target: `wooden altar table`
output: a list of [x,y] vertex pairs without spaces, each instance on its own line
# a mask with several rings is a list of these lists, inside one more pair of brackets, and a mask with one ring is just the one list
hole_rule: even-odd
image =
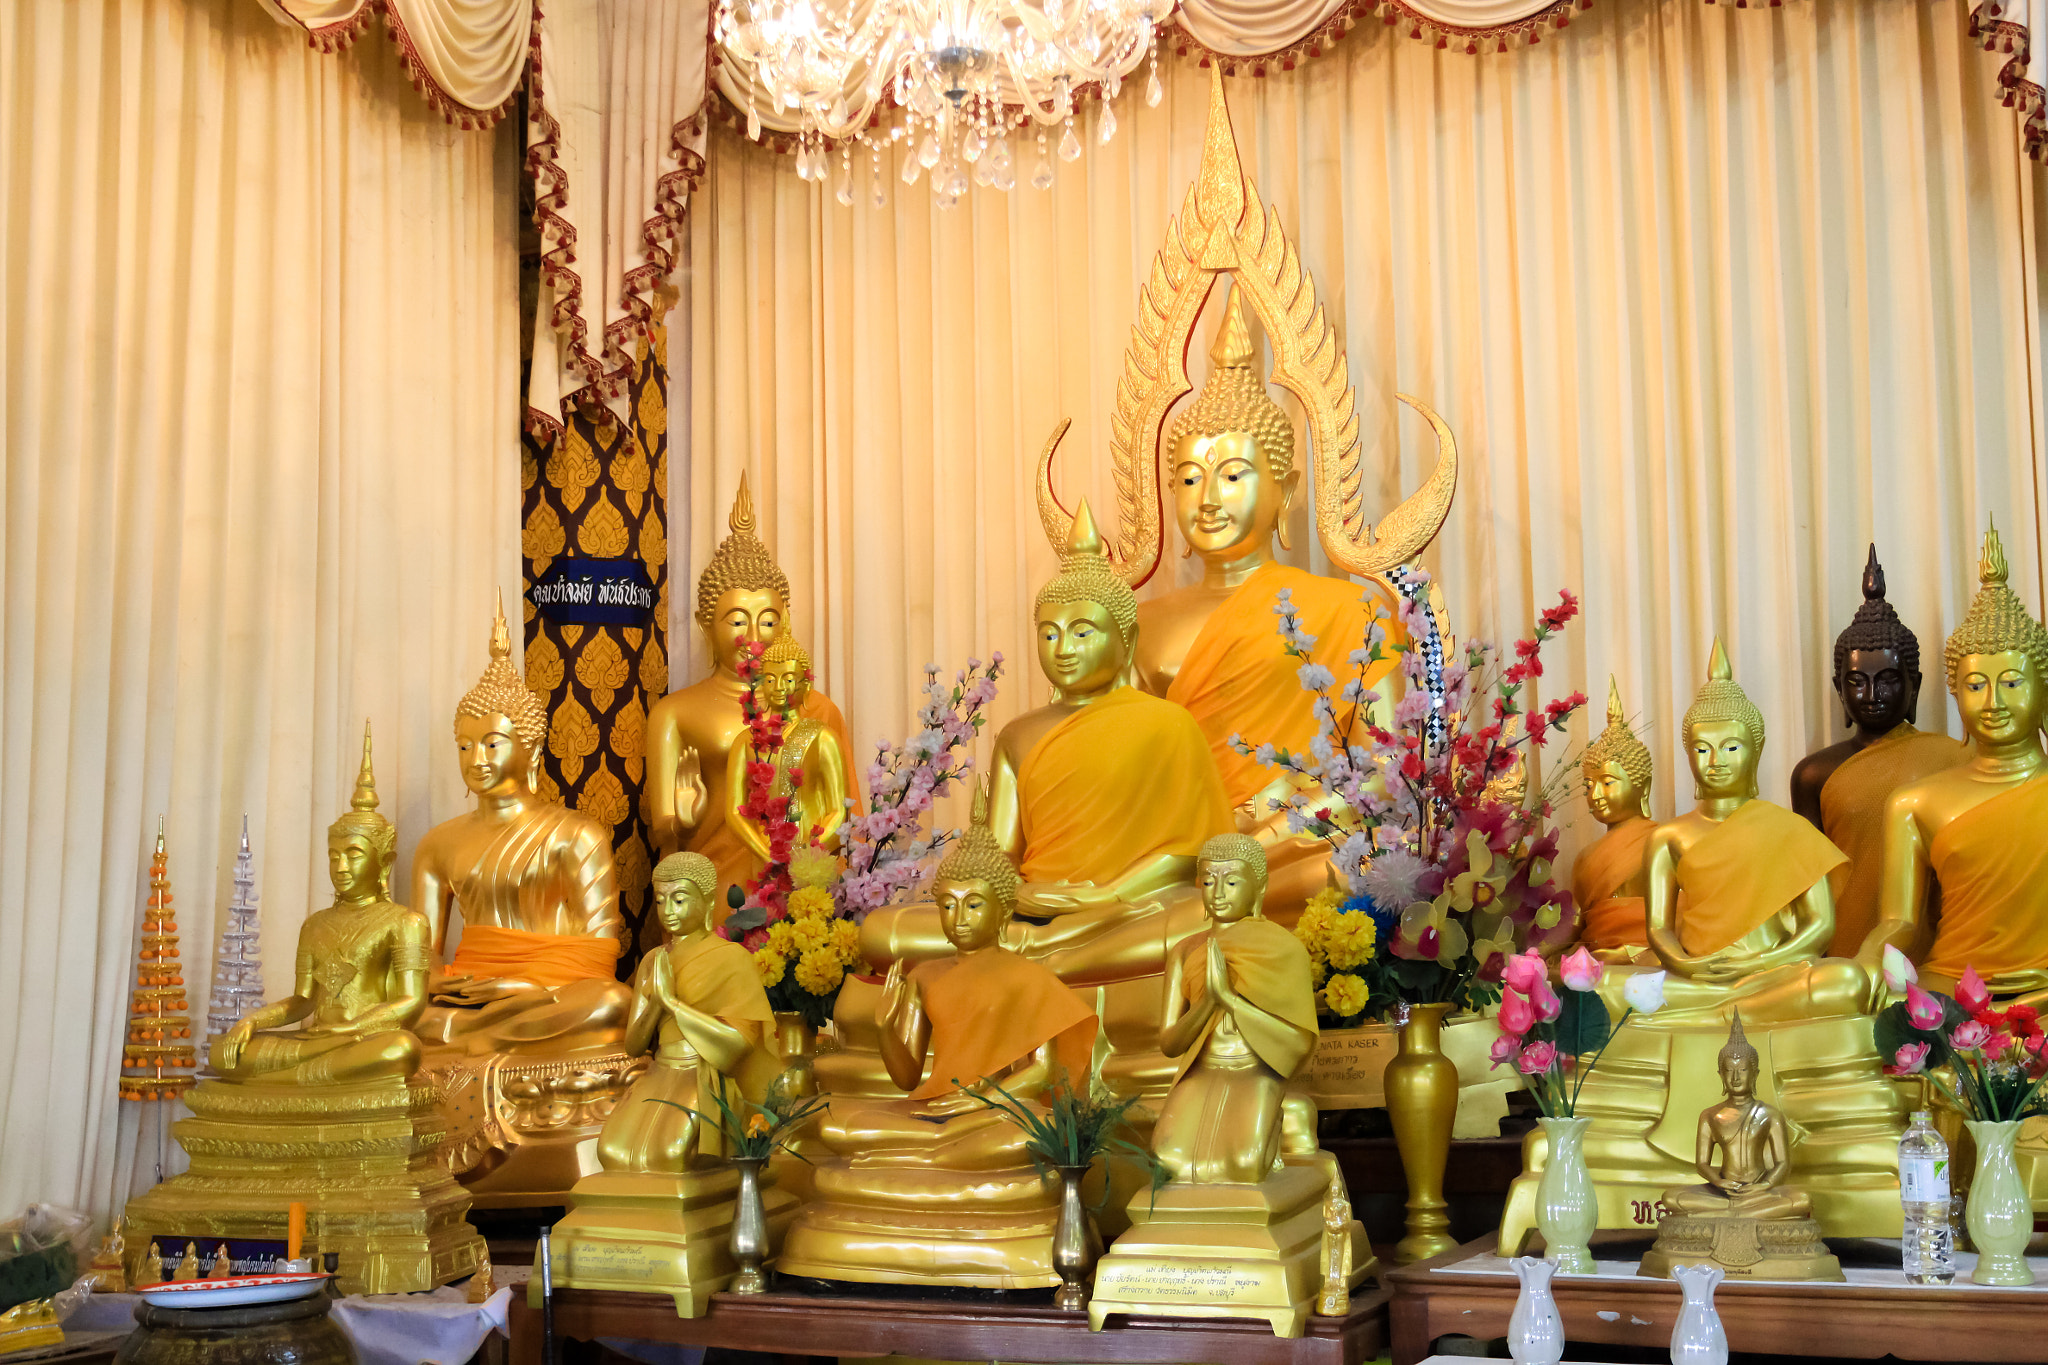
[[[1967,1283],[1974,1256],[1959,1253],[1957,1281],[1948,1287],[1910,1285],[1895,1261],[1885,1266],[1879,1258],[1897,1255],[1897,1243],[1830,1243],[1842,1254],[1847,1283],[1724,1280],[1714,1295],[1733,1352],[1947,1362],[1965,1359],[2015,1365],[2048,1363],[2048,1258],[2030,1257],[2040,1283],[2025,1289],[1989,1288]],[[1430,1356],[1436,1340],[1454,1334],[1485,1340],[1505,1337],[1519,1282],[1489,1235],[1441,1256],[1389,1272],[1393,1365],[1416,1365]],[[1682,1297],[1675,1281],[1635,1276],[1636,1263],[1648,1241],[1593,1246],[1598,1274],[1554,1277],[1551,1284],[1573,1354],[1584,1359],[1597,1344],[1667,1349]]]
[[[714,1295],[705,1317],[680,1319],[668,1294],[566,1289],[554,1294],[555,1334],[561,1339],[627,1338],[815,1358],[899,1355],[944,1360],[1027,1362],[1160,1363],[1227,1362],[1231,1365],[1363,1365],[1386,1350],[1389,1290],[1365,1287],[1353,1297],[1351,1314],[1342,1319],[1310,1318],[1301,1338],[1277,1338],[1264,1321],[1114,1317],[1101,1333],[1088,1332],[1085,1313],[1059,1311],[1047,1305],[1019,1306],[919,1299],[831,1297],[805,1294]],[[541,1365],[541,1311],[515,1293],[510,1310],[510,1365]]]

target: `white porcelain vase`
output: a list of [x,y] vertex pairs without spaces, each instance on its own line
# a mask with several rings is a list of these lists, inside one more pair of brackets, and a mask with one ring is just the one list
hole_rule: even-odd
[[1670,1272],[1680,1285],[1684,1300],[1671,1338],[1670,1357],[1674,1365],[1728,1365],[1729,1343],[1713,1302],[1714,1288],[1725,1278],[1722,1268],[1711,1265],[1677,1265]]
[[1511,1262],[1520,1283],[1518,1297],[1511,1314],[1507,1338],[1512,1359],[1525,1365],[1557,1365],[1562,1359],[1565,1342],[1562,1324],[1549,1284],[1557,1266],[1544,1258],[1520,1257]]

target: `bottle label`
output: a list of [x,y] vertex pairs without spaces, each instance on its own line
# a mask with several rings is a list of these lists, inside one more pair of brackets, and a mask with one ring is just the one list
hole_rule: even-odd
[[1906,1203],[1919,1203],[1946,1202],[1950,1199],[1949,1162],[1945,1157],[1921,1156],[1906,1156],[1900,1162],[1901,1200]]

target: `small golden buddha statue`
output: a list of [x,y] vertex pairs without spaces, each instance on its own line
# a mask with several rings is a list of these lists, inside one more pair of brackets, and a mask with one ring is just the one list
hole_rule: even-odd
[[[129,1277],[154,1280],[159,1235],[196,1232],[224,1239],[286,1240],[291,1202],[309,1204],[324,1250],[341,1253],[344,1292],[402,1292],[434,1288],[472,1273],[483,1243],[464,1220],[471,1202],[437,1160],[442,1127],[433,1116],[433,1091],[415,1078],[422,1050],[410,1027],[426,1007],[430,961],[425,917],[389,899],[397,832],[379,812],[368,727],[351,809],[328,830],[328,867],[337,903],[308,917],[300,929],[294,994],[253,1010],[214,1042],[210,1059],[215,1078],[201,1081],[185,1098],[195,1117],[175,1123],[173,1133],[192,1161],[190,1169],[129,1202],[125,1222],[150,1251]],[[196,1245],[185,1253],[196,1279]]]
[[977,794],[973,824],[940,864],[934,884],[938,917],[954,953],[910,966],[900,958],[891,965],[881,996],[882,1052],[890,1077],[909,1097],[883,1102],[834,1099],[822,1126],[822,1141],[835,1155],[816,1170],[816,1201],[804,1206],[784,1240],[778,1266],[782,1273],[835,1280],[1010,1289],[1057,1285],[1051,1254],[1058,1209],[1058,1183],[1042,1180],[1025,1148],[1025,1133],[1012,1120],[978,1102],[998,1085],[1024,1104],[1036,1103],[1060,1072],[1082,1085],[1097,1026],[1096,1015],[1048,969],[1002,944],[1021,882],[989,826],[991,802],[986,788]]
[[[1712,1059],[1737,1007],[1759,1051],[1758,1094],[1813,1134],[1793,1153],[1794,1172],[1832,1236],[1897,1236],[1901,1217],[1896,1190],[1896,1141],[1907,1111],[1874,1046],[1875,975],[1854,961],[1823,957],[1834,933],[1831,877],[1845,861],[1837,848],[1791,810],[1757,799],[1757,766],[1765,738],[1764,719],[1733,679],[1727,655],[1716,640],[1707,680],[1683,720],[1682,731],[1699,801],[1693,810],[1653,829],[1646,843],[1645,900],[1652,961],[1609,968],[1598,988],[1613,1019],[1622,1017],[1631,980],[1661,968],[1664,1008],[1620,1030],[1579,1094],[1577,1113],[1593,1119],[1582,1149],[1599,1198],[1601,1228],[1647,1227],[1662,1191],[1688,1176],[1694,1165],[1694,1117],[1711,1096]],[[1547,1158],[1547,1142],[1536,1132],[1525,1145],[1525,1172],[1512,1185],[1499,1243],[1513,1255],[1533,1224],[1536,1175]]]
[[1656,1244],[1640,1265],[1639,1274],[1669,1278],[1674,1265],[1718,1264],[1729,1277],[1844,1280],[1838,1260],[1828,1251],[1807,1194],[1782,1182],[1791,1166],[1792,1138],[1783,1113],[1755,1097],[1759,1055],[1745,1037],[1738,1009],[1717,1062],[1724,1095],[1701,1113],[1698,1123],[1696,1167],[1705,1184],[1668,1189],[1663,1196],[1664,1211]]
[[[791,598],[789,581],[758,536],[748,484],[744,473],[729,521],[730,535],[718,546],[696,582],[695,618],[709,645],[715,667],[707,678],[669,695],[649,709],[646,733],[646,782],[642,809],[659,852],[697,851],[713,859],[722,888],[749,882],[763,870],[765,861],[732,825],[734,788],[729,772],[735,749],[747,736],[741,700],[747,688],[737,674],[742,647],[750,642],[770,646],[788,625]],[[842,756],[853,751],[840,709],[821,691],[810,687],[796,708],[799,718],[818,721],[835,736]],[[850,770],[845,774],[846,794],[859,800],[857,779]],[[727,911],[722,891],[713,908],[721,924]]]
[[829,850],[836,849],[847,811],[848,765],[838,736],[820,719],[803,713],[810,691],[810,658],[795,636],[785,631],[764,651],[759,689],[760,704],[786,716],[782,746],[773,754],[757,756],[750,734],[741,740],[736,761],[727,764],[729,822],[750,851],[765,864],[770,860],[769,837],[756,821],[746,815],[748,768],[753,762],[765,760],[775,768],[774,794],[787,797],[795,773],[797,802],[801,815],[795,843],[798,848],[814,842]]
[[2038,1004],[2048,997],[2048,869],[2041,860],[2048,841],[2048,760],[2043,751],[2042,726],[2048,715],[2048,633],[2007,584],[2008,568],[1995,527],[1984,538],[1979,592],[1944,648],[1947,680],[1972,746],[1966,762],[1897,789],[1885,804],[1880,922],[1862,948],[1861,959],[1875,967],[1886,944],[1918,957],[1922,986],[1951,994],[1965,969],[1972,966],[1995,994]]
[[1883,860],[1884,809],[1894,790],[1961,763],[1968,755],[1964,746],[1942,734],[1917,731],[1913,723],[1921,681],[1918,641],[1885,599],[1885,579],[1872,544],[1862,581],[1863,602],[1834,645],[1833,684],[1852,730],[1850,738],[1807,755],[1792,771],[1792,808],[1822,831],[1848,858],[1847,874],[1836,898],[1836,930],[1829,954],[1841,957],[1855,956],[1878,922]]
[[[1331,1259],[1324,1234],[1326,1212],[1349,1202],[1335,1159],[1318,1150],[1311,1111],[1305,1126],[1286,1122],[1290,1084],[1307,1063],[1319,1035],[1311,962],[1301,941],[1261,913],[1267,875],[1264,846],[1248,835],[1228,834],[1209,839],[1200,854],[1199,871],[1209,928],[1182,944],[1170,962],[1160,1046],[1181,1068],[1155,1124],[1151,1147],[1171,1178],[1156,1194],[1139,1194],[1127,1211],[1132,1224],[1099,1262],[1089,1308],[1092,1329],[1113,1313],[1265,1318],[1280,1336],[1298,1336],[1324,1287]],[[1347,1215],[1340,1233],[1355,1245],[1342,1249],[1345,1293],[1373,1268],[1361,1229]],[[1227,1270],[1234,1292],[1219,1298],[1207,1277]]]
[[[625,1046],[634,1055],[654,1054],[653,1062],[606,1121],[597,1145],[601,1172],[580,1179],[570,1196],[570,1212],[554,1228],[558,1283],[576,1287],[670,1292],[682,1316],[699,1316],[737,1270],[728,1246],[739,1175],[728,1163],[722,1131],[701,1116],[714,1112],[716,1092],[737,1110],[761,1101],[782,1065],[766,1047],[774,1017],[750,952],[713,931],[711,909],[718,887],[716,867],[702,854],[682,853],[665,857],[654,871],[655,905],[671,941],[643,959],[635,978]],[[764,1200],[777,1231],[793,1211],[793,1199],[771,1187]]]
[[1606,727],[1582,756],[1581,772],[1588,809],[1606,832],[1576,856],[1572,872],[1573,899],[1580,912],[1580,941],[1608,961],[1628,961],[1647,953],[1645,848],[1656,825],[1648,813],[1654,761],[1648,748],[1629,726],[1615,680],[1611,675]]
[[488,668],[458,706],[453,733],[462,780],[477,799],[476,808],[430,829],[415,849],[412,872],[414,902],[429,924],[435,961],[444,953],[452,917],[460,914],[461,940],[431,983],[431,1001],[415,1028],[426,1047],[425,1071],[445,1092],[451,1136],[443,1157],[485,1205],[557,1203],[585,1168],[577,1144],[594,1135],[625,1085],[620,1045],[631,994],[613,975],[624,939],[609,833],[597,821],[537,796],[537,767],[549,724],[545,707],[511,665],[509,633],[501,606],[493,625]]
[[117,1216],[89,1266],[89,1273],[96,1277],[95,1292],[106,1293],[125,1293],[129,1284],[126,1272],[126,1246],[123,1231],[124,1220]]

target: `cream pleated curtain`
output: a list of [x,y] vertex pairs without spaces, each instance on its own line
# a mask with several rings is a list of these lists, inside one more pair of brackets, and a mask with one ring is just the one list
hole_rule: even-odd
[[[1540,696],[1581,688],[1601,702],[1610,670],[1658,758],[1657,810],[1691,803],[1675,733],[1719,632],[1770,727],[1763,787],[1782,801],[1792,763],[1843,732],[1827,686],[1831,642],[1853,611],[1866,542],[1877,540],[1898,611],[1919,632],[1929,673],[1922,726],[1959,728],[1939,684],[1941,639],[1968,603],[1985,516],[1997,514],[2023,595],[2041,603],[2038,182],[1959,0],[1794,0],[1769,11],[1678,0],[1605,0],[1573,22],[1568,40],[1473,57],[1426,47],[1370,23],[1295,72],[1227,82],[1247,168],[1297,241],[1349,352],[1367,453],[1369,504],[1383,511],[1419,482],[1434,451],[1394,393],[1416,393],[1450,420],[1466,460],[1451,520],[1424,560],[1443,580],[1457,629],[1506,643],[1565,587],[1584,598],[1585,616],[1553,651]],[[1176,61],[1162,106],[1125,105],[1115,139],[1060,167],[1053,190],[981,191],[947,213],[885,166],[888,208],[874,210],[864,161],[851,210],[731,133],[714,135],[691,223],[688,520],[678,558],[694,571],[711,552],[741,469],[751,470],[766,535],[795,584],[794,620],[863,748],[910,730],[917,665],[1001,649],[1017,663],[997,720],[1046,695],[1030,656],[1031,601],[1055,565],[1031,504],[1033,461],[1052,425],[1070,415],[1061,486],[1109,509],[1108,418],[1140,281],[1198,164],[1209,72]],[[1296,510],[1294,559],[1324,569],[1304,512]],[[1213,302],[1191,368],[1204,374]]]
[[494,588],[516,604],[519,413],[513,134],[455,130],[410,93],[390,48],[373,43],[347,63],[324,58],[252,4],[186,0],[0,0],[0,181],[8,208],[0,217],[0,460],[0,1153],[0,1211],[42,1199],[108,1212],[153,1178],[164,1105],[117,1104],[115,1090],[150,848],[163,813],[194,1032],[203,1034],[209,972],[244,811],[255,843],[268,993],[288,993],[298,925],[331,900],[323,831],[347,806],[365,718],[375,722],[382,809],[399,826],[401,888],[414,842],[464,803],[448,728],[456,701],[483,668]]

